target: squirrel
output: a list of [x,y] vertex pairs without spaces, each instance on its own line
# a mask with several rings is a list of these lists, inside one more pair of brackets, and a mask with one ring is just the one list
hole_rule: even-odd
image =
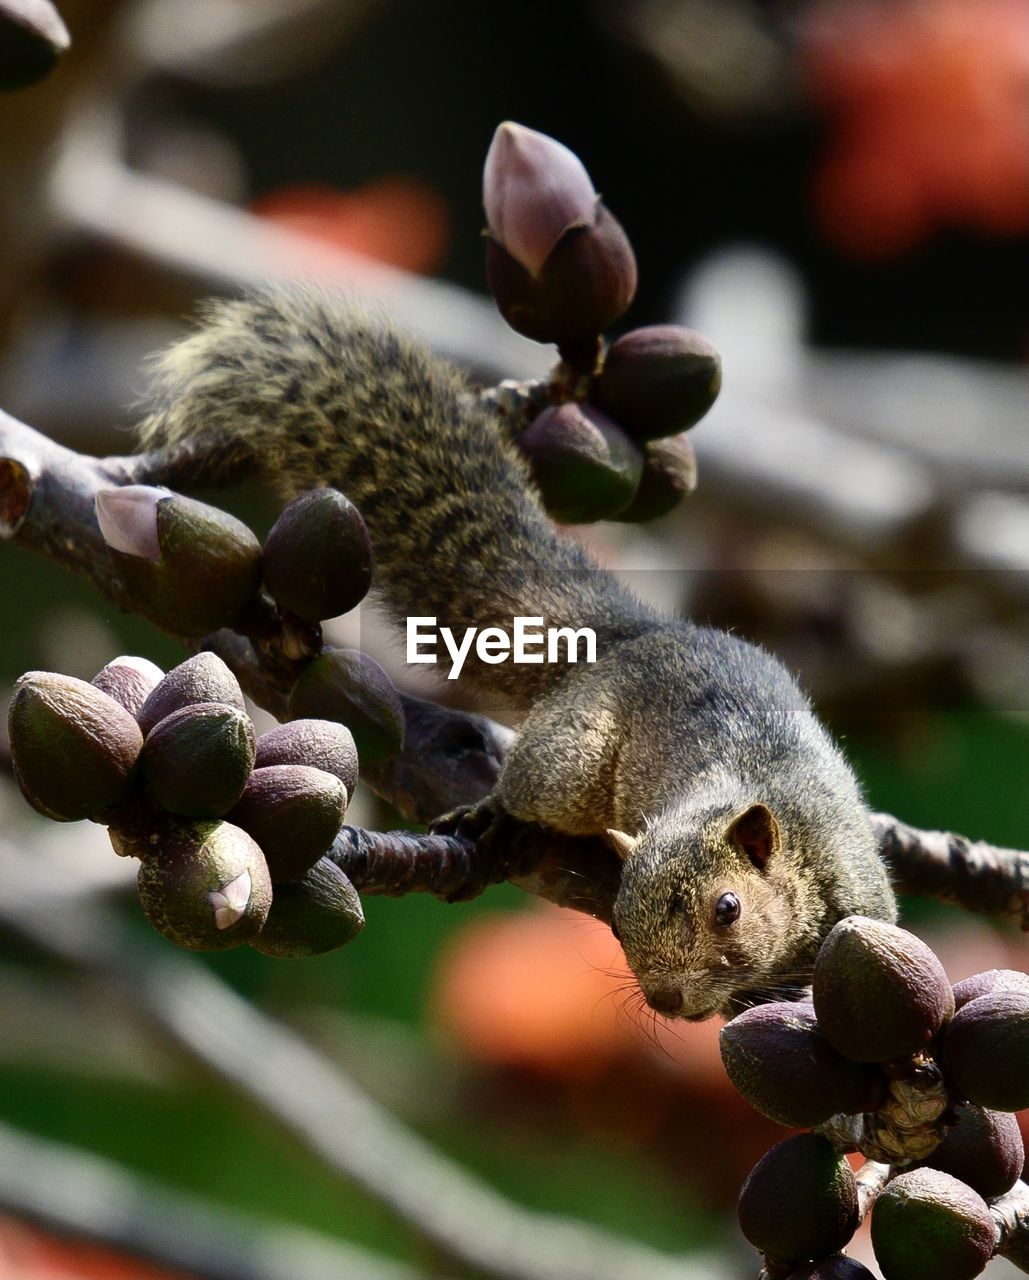
[[648,1004],[664,1015],[696,1020],[800,993],[824,936],[839,918],[856,913],[891,921],[896,915],[894,895],[856,778],[793,678],[773,656],[739,637],[651,611],[548,519],[519,452],[498,415],[475,400],[462,373],[349,301],[303,286],[208,303],[197,329],[159,358],[153,409],[139,430],[145,448],[181,442],[247,455],[285,498],[327,483],[342,489],[364,515],[372,541],[377,591],[396,619],[435,614],[441,627],[509,627],[514,616],[544,616],[547,626],[591,627],[598,637],[595,663],[467,664],[466,674],[481,687],[504,695],[525,718],[485,810],[574,835],[605,834],[624,861],[611,924]]

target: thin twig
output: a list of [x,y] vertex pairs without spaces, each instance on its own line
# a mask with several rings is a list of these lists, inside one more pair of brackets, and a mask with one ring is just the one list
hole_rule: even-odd
[[338,1280],[343,1276],[359,1276],[368,1280],[418,1280],[422,1273],[405,1265],[299,1228],[276,1224],[220,1206],[216,1209],[199,1198],[170,1190],[98,1156],[0,1125],[0,1206],[52,1232],[105,1244],[204,1280]]
[[487,1276],[510,1280],[700,1280],[721,1280],[725,1273],[715,1263],[686,1264],[581,1222],[535,1213],[515,1206],[453,1164],[375,1103],[338,1067],[281,1024],[252,1008],[208,971],[166,951],[159,959],[128,936],[116,918],[82,895],[69,894],[35,867],[30,875],[15,850],[3,848],[5,875],[0,882],[0,926],[44,955],[83,970],[101,980],[162,1037],[225,1084],[321,1161],[332,1174],[354,1182],[449,1256]]

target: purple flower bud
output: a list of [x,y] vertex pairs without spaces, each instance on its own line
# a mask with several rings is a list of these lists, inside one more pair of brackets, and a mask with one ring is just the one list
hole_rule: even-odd
[[101,533],[109,547],[116,551],[155,563],[161,560],[161,550],[158,537],[157,510],[159,503],[172,496],[168,489],[144,485],[131,485],[98,491],[95,497],[95,509]]
[[91,681],[94,686],[110,696],[135,717],[152,690],[164,678],[164,672],[152,662],[145,658],[128,655],[123,655],[109,662]]
[[509,121],[497,128],[484,165],[483,200],[490,234],[516,261],[536,276],[554,247],[569,227],[591,225],[596,221],[597,194],[582,162],[570,149],[548,136]]
[[347,726],[352,734],[361,759],[367,763],[378,763],[402,749],[404,733],[404,713],[399,694],[386,672],[368,656],[358,651],[327,646],[303,668],[289,695],[289,716],[294,720],[318,717],[334,719]]
[[143,741],[141,732],[129,712],[106,693],[86,682],[54,672],[28,672],[19,679],[10,704],[8,724],[15,776],[24,795],[37,811],[57,821],[73,821],[100,816],[124,799],[129,790]]
[[738,1215],[743,1235],[761,1252],[781,1262],[804,1261],[836,1252],[847,1243],[858,1224],[858,1203],[855,1179],[845,1158],[837,1154],[825,1138],[810,1132],[790,1137],[774,1145],[754,1167],[740,1191]]
[[346,788],[335,775],[304,765],[285,764],[267,766],[253,770],[238,802],[228,815],[230,821],[249,833],[262,848],[273,882],[298,878],[311,868],[330,848],[342,824],[348,800]]
[[360,900],[352,884],[330,858],[324,857],[300,878],[276,886],[271,910],[262,931],[250,944],[262,954],[278,957],[308,957],[322,955],[351,941],[364,928],[364,918]]
[[519,437],[518,444],[529,460],[533,476],[548,512],[562,523],[585,523],[613,516],[626,507],[633,497],[640,480],[643,460],[641,450],[616,424],[592,406],[574,403],[545,408]]
[[958,1179],[935,1169],[924,1168],[899,1174],[878,1197],[873,1210],[871,1236],[877,1262],[885,1276],[919,1280],[969,1280],[979,1274],[996,1251],[997,1231],[990,1211],[982,1197]]

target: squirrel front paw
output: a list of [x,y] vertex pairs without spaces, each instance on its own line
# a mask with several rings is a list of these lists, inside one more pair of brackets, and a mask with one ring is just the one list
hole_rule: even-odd
[[500,814],[491,801],[487,799],[474,804],[458,806],[437,818],[431,823],[429,829],[432,834],[453,836],[468,840],[478,844],[496,824],[500,818]]

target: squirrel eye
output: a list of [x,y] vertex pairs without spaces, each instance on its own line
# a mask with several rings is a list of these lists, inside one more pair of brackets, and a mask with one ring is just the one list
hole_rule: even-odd
[[735,922],[740,915],[741,905],[738,897],[735,893],[729,892],[722,895],[718,900],[715,907],[715,921],[718,926],[725,927]]

